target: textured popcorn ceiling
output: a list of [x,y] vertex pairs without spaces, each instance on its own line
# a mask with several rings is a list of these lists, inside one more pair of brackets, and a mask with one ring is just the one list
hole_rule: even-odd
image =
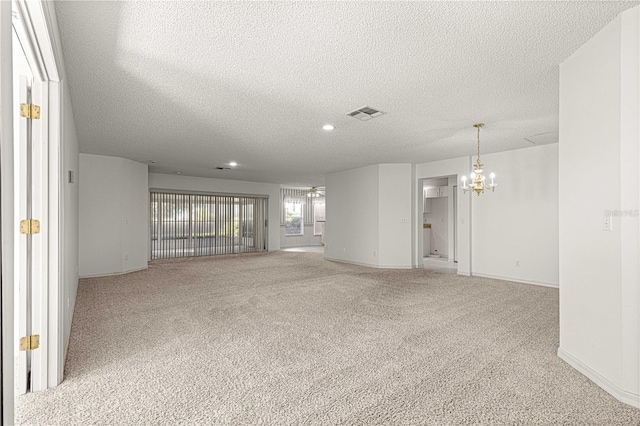
[[[321,185],[326,173],[379,163],[400,162],[418,163],[475,154],[475,122],[487,123],[481,134],[482,152],[487,153],[558,142],[558,65],[621,12],[639,2],[202,2],[60,2],[56,5],[81,152],[124,157],[140,162],[157,161],[149,166],[152,172],[269,182],[296,185]],[[370,121],[359,121],[345,114],[366,105],[388,113]],[[214,169],[236,160],[240,166],[227,172]],[[321,130],[326,122],[337,127],[332,133]]]

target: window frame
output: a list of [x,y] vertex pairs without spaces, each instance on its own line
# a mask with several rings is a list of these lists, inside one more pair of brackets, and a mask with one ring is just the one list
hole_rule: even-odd
[[[304,202],[288,201],[285,200],[283,204],[284,209],[285,225],[285,237],[295,237],[304,236]],[[289,233],[289,229],[287,226],[287,218],[289,210],[289,205],[299,205],[300,233]]]

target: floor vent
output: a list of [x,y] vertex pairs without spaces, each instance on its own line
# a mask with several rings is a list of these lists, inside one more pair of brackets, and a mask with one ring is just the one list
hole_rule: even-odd
[[387,114],[383,111],[377,110],[368,106],[363,107],[348,113],[347,115],[354,118],[358,119],[362,121],[366,121],[375,118],[384,114]]

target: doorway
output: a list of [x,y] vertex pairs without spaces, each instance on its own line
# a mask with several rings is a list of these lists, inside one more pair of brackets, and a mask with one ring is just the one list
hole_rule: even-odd
[[453,272],[457,272],[457,229],[457,193],[456,176],[442,176],[420,180],[419,191],[422,219],[418,232],[419,245],[422,249],[422,262],[424,268]]

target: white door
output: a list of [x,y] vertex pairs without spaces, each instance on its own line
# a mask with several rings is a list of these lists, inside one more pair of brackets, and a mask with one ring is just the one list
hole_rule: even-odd
[[[30,200],[28,196],[28,159],[30,155],[31,127],[31,120],[24,119],[21,115],[20,104],[31,102],[31,87],[33,76],[24,51],[14,30],[13,35],[13,82],[14,100],[13,105],[14,127],[14,142],[15,188],[14,217],[16,221],[27,217]],[[27,392],[30,357],[27,351],[20,351],[19,337],[27,336],[31,327],[28,314],[30,279],[29,267],[30,263],[28,253],[31,239],[22,236],[16,222],[14,242],[16,250],[14,257],[16,284],[14,288],[15,301],[14,311],[16,316],[15,327],[15,378],[16,394],[22,394]]]
[[[16,241],[17,252],[15,258],[18,264],[16,271],[17,283],[16,293],[18,302],[15,311],[17,315],[16,352],[17,361],[16,368],[16,394],[24,394],[30,389],[29,376],[31,360],[30,351],[20,350],[20,337],[30,336],[32,328],[30,310],[32,276],[31,272],[32,258],[32,235],[22,235],[20,229]],[[16,147],[19,158],[17,165],[17,213],[15,217],[19,220],[31,218],[31,193],[30,189],[31,147],[31,120],[20,116],[17,132],[19,142]],[[31,103],[31,82],[26,76],[22,75],[19,81],[19,93],[18,104]]]
[[[15,198],[14,202],[16,226],[14,262],[16,283],[15,290],[16,339],[15,346],[15,385],[17,394],[46,388],[46,351],[35,348],[37,341],[47,338],[42,329],[47,311],[43,306],[40,295],[46,295],[47,260],[47,248],[46,233],[34,233],[34,222],[26,223],[22,221],[38,219],[41,232],[46,225],[46,213],[42,203],[48,170],[47,165],[46,128],[41,120],[46,113],[41,107],[45,86],[42,82],[34,78],[19,38],[14,31],[13,49],[14,69],[14,116]],[[29,105],[38,105],[40,117],[34,116],[35,109]]]

